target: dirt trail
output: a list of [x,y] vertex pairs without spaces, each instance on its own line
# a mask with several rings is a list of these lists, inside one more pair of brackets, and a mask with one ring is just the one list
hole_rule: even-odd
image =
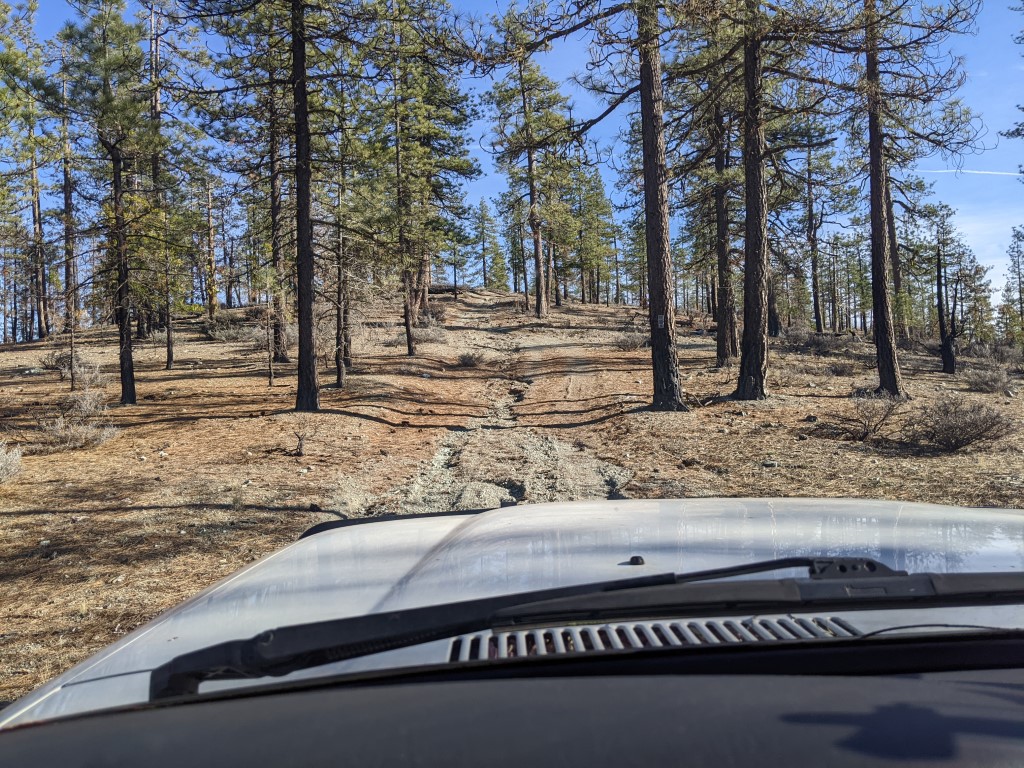
[[[488,299],[470,294],[460,308],[454,308],[447,324],[461,329],[463,341],[476,350],[487,350],[486,387],[482,396],[487,409],[485,416],[469,419],[463,429],[452,431],[442,438],[436,451],[413,478],[378,498],[364,500],[361,511],[365,514],[439,512],[450,510],[493,508],[502,504],[595,498],[624,498],[621,489],[631,479],[631,471],[598,458],[582,443],[569,444],[528,424],[540,409],[550,414],[572,413],[586,387],[583,379],[593,371],[594,359],[587,358],[568,326],[564,330],[558,326],[559,318],[542,325],[520,317],[498,312]],[[557,368],[560,380],[554,401],[547,386],[534,387],[538,377],[550,377]]]

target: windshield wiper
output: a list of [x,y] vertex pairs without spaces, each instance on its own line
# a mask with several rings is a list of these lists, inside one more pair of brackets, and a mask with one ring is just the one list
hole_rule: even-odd
[[[883,563],[867,558],[826,558],[790,557],[676,575],[671,573],[581,585],[290,626],[268,630],[248,639],[229,641],[180,655],[153,670],[150,682],[150,700],[197,693],[202,681],[280,676],[324,664],[383,652],[481,630],[513,624],[539,615],[560,615],[575,603],[581,611],[594,611],[592,600],[606,600],[622,609],[624,592],[628,592],[630,604],[638,595],[658,595],[660,603],[680,604],[682,595],[664,593],[666,587],[794,568],[806,568],[810,579],[822,584],[874,578],[908,578],[906,571],[894,571]],[[708,603],[707,587],[720,587],[715,602],[732,601],[745,593],[751,602],[789,602],[802,599],[793,579],[770,582],[730,582],[705,586],[703,597],[685,602]],[[649,607],[650,600],[639,601]]]

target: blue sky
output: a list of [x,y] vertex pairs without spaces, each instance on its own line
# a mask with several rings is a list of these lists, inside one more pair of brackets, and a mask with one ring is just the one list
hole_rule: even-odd
[[[1000,290],[1005,279],[1006,251],[1013,225],[1024,225],[1024,187],[1017,173],[1024,160],[1024,140],[1008,140],[998,135],[1024,118],[1016,106],[1024,101],[1024,46],[1014,45],[1013,38],[1024,26],[1024,14],[1012,10],[1008,0],[987,0],[977,21],[977,34],[956,39],[952,50],[965,58],[968,80],[961,92],[962,99],[980,115],[986,127],[985,152],[962,158],[961,172],[938,157],[922,160],[916,171],[934,184],[935,197],[958,211],[956,222],[982,263],[993,267],[991,274],[994,290]],[[540,63],[551,78],[563,81],[583,67],[587,56],[583,45],[573,40],[544,55]],[[469,200],[495,196],[505,185],[495,174],[488,155],[478,146],[486,137],[476,136],[476,153],[485,174],[467,188]],[[65,19],[74,15],[65,0],[39,0],[39,34],[45,38],[53,35]],[[507,0],[451,0],[457,9],[476,15],[490,14],[508,6]],[[581,118],[593,113],[598,105],[592,97],[567,83],[563,90],[570,95]],[[612,119],[598,133],[605,142],[614,136],[619,124]],[[604,174],[611,193],[613,175]],[[478,127],[481,134],[487,130],[483,121]],[[487,86],[479,81],[473,87],[481,89]]]

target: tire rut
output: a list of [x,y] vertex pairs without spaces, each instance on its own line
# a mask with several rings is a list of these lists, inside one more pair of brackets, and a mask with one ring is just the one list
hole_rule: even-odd
[[449,432],[443,439],[432,457],[412,480],[371,501],[362,512],[367,515],[422,513],[491,508],[523,502],[530,503],[600,498],[625,499],[622,489],[633,477],[629,470],[599,459],[581,443],[570,444],[543,433],[542,429],[520,425],[515,408],[529,397],[530,379],[519,375],[524,351],[517,331],[496,333],[484,327],[479,331],[487,334],[489,347],[500,350],[502,359],[488,380],[485,393],[489,407],[485,416],[469,419],[463,430]]

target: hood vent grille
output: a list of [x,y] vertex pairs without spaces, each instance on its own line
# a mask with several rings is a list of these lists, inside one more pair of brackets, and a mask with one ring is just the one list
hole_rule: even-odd
[[454,662],[653,648],[762,643],[809,640],[853,638],[862,634],[845,620],[833,617],[798,618],[782,616],[741,619],[700,619],[612,623],[597,625],[571,625],[505,632],[486,631],[458,636],[451,641],[448,660]]

